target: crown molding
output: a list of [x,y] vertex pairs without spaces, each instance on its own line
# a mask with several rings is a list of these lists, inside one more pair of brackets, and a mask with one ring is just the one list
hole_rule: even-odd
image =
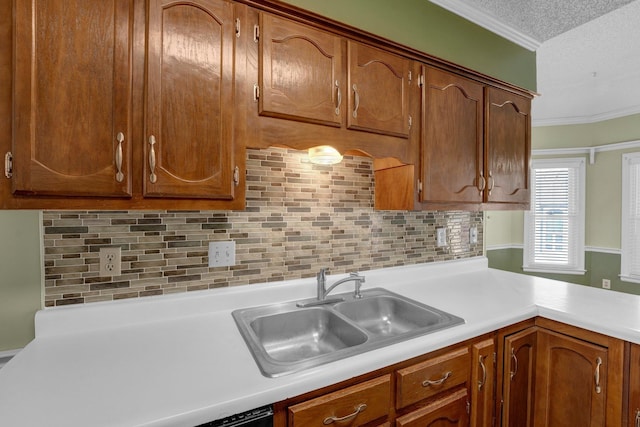
[[587,124],[619,118],[636,114],[640,114],[640,105],[633,106],[593,115],[572,117],[565,117],[542,119],[538,119],[532,118],[532,127],[555,126],[566,125]]
[[532,38],[501,22],[489,15],[473,7],[466,4],[459,0],[429,0],[433,3],[478,25],[522,47],[532,51],[537,50],[541,42]]

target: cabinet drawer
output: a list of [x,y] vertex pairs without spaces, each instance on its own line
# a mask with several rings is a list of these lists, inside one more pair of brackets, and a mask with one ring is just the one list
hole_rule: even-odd
[[358,426],[388,415],[390,410],[391,402],[391,386],[390,374],[371,380],[289,407],[289,427],[320,427],[328,425],[343,425],[347,424],[352,427]]
[[396,408],[402,408],[464,383],[468,381],[470,361],[468,348],[464,347],[415,365],[397,371],[397,385]]
[[446,426],[459,427],[467,426],[469,424],[467,408],[468,400],[466,389],[459,389],[458,391],[450,393],[426,406],[397,419],[396,422],[396,427],[427,427],[444,425],[441,420],[446,419]]

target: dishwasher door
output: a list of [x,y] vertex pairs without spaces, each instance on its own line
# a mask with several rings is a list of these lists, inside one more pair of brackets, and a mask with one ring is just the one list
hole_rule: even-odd
[[196,427],[273,427],[273,409],[271,405],[268,405],[263,407],[254,409],[243,413],[238,414],[222,419],[202,424]]

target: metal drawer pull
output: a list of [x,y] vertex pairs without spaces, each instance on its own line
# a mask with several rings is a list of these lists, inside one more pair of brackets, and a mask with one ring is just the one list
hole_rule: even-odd
[[489,171],[488,186],[489,195],[491,195],[491,193],[494,187],[495,183],[495,181],[492,175],[492,171]]
[[355,417],[360,413],[364,411],[367,407],[367,405],[363,403],[357,406],[356,411],[348,415],[341,417],[337,417],[333,416],[325,418],[323,422],[324,425],[328,425],[333,423],[336,422],[341,422]]
[[479,364],[482,370],[482,379],[478,381],[478,390],[481,390],[484,385],[486,382],[487,377],[487,373],[486,368],[484,362],[484,358],[481,354],[479,357]]
[[478,188],[480,193],[481,193],[485,190],[486,186],[486,180],[484,177],[482,171],[480,174],[480,184]]
[[452,374],[452,371],[449,371],[445,373],[443,377],[438,380],[427,380],[423,381],[422,386],[425,387],[440,385],[444,383]]
[[157,175],[155,174],[156,162],[156,157],[154,145],[156,144],[156,140],[154,135],[150,135],[149,140],[150,147],[149,158],[150,176],[149,178],[151,183],[155,183],[157,180]]
[[360,101],[358,92],[357,91],[357,87],[355,83],[352,87],[354,92],[354,106],[353,117],[356,118],[357,118],[357,112],[359,108]]
[[518,369],[518,362],[517,358],[515,354],[515,350],[512,348],[511,352],[511,356],[513,361],[514,368],[513,371],[510,372],[510,377],[512,381],[513,379],[517,373]]
[[340,108],[342,100],[341,90],[339,85],[339,81],[337,79],[335,82],[335,85],[337,89],[337,106],[335,110],[335,114],[338,115],[340,115]]
[[118,143],[116,151],[115,162],[116,160],[116,166],[117,170],[116,177],[117,182],[122,182],[124,179],[124,175],[122,171],[123,153],[122,145],[125,139],[123,132],[118,132],[116,139]]
[[602,364],[602,360],[599,356],[596,360],[595,379],[595,392],[598,394],[602,393],[601,392],[600,379],[600,368]]

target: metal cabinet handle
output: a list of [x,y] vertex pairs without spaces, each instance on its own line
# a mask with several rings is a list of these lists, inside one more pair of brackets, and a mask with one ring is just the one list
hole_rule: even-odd
[[236,186],[238,186],[239,185],[240,177],[239,167],[237,166],[236,165],[233,171],[233,181]]
[[484,358],[481,354],[479,357],[479,364],[481,368],[482,372],[482,379],[478,381],[478,390],[482,390],[482,388],[486,382],[487,376],[487,372],[486,367],[484,363]]
[[635,413],[635,422],[634,426],[636,427],[640,427],[640,409],[637,409]]
[[354,106],[353,117],[356,118],[357,118],[357,112],[359,108],[360,100],[359,95],[357,91],[357,87],[356,84],[353,84],[352,88],[354,92]]
[[340,108],[342,100],[341,90],[340,87],[339,82],[337,79],[335,82],[335,85],[337,89],[337,105],[335,109],[335,114],[339,116],[340,114]]
[[425,387],[440,385],[444,383],[452,374],[452,371],[447,371],[444,375],[443,377],[438,380],[426,380],[422,382],[422,386]]
[[124,175],[122,171],[123,154],[123,150],[122,145],[125,139],[125,135],[121,132],[117,132],[116,139],[118,143],[116,150],[115,160],[116,164],[117,171],[116,176],[116,181],[121,183],[124,179]]
[[492,175],[492,171],[489,171],[488,186],[489,195],[491,195],[491,193],[494,187],[495,183],[495,181]]
[[514,368],[510,373],[510,379],[513,380],[513,379],[517,373],[518,369],[518,362],[517,357],[516,357],[514,348],[512,348],[511,351],[511,357],[513,361]]
[[601,392],[600,379],[600,368],[602,364],[602,360],[599,356],[596,360],[596,365],[594,377],[595,377],[595,392],[598,394],[602,393]]
[[360,413],[364,411],[367,407],[367,405],[363,403],[357,406],[354,412],[348,415],[341,417],[336,417],[334,416],[328,417],[323,420],[323,425],[327,425],[331,424],[335,422],[341,422],[349,419],[354,418]]
[[156,144],[156,140],[154,134],[149,137],[150,150],[149,153],[149,159],[150,175],[149,179],[151,183],[155,183],[157,180],[157,175],[155,174],[156,162],[156,158],[155,149],[154,145]]
[[483,175],[483,172],[480,172],[480,176],[478,189],[481,194],[485,189],[486,187],[486,180]]

